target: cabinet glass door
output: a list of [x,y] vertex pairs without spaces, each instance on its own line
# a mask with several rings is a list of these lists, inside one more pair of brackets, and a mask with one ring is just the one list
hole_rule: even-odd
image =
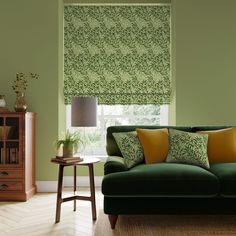
[[20,117],[17,116],[13,117],[12,116],[6,117],[2,116],[4,117],[0,117],[0,165],[17,165],[17,166],[21,164],[20,155],[20,149],[21,151],[20,144]]
[[4,137],[5,135],[4,123],[4,118],[2,117],[0,117],[0,164],[4,164],[5,160],[5,141],[4,143],[5,137]]

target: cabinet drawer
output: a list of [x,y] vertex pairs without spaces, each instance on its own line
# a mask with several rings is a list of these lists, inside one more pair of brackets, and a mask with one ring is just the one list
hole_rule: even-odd
[[22,179],[23,177],[23,170],[0,170],[0,180],[3,179],[18,179],[18,178]]
[[7,181],[0,181],[0,192],[3,191],[19,191],[23,190],[23,186],[22,182],[17,182],[11,181],[13,182]]

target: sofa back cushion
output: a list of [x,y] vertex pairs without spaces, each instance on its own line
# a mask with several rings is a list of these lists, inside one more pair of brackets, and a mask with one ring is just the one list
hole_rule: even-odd
[[123,156],[121,152],[113,135],[113,133],[126,132],[134,131],[137,129],[135,128],[148,129],[154,129],[173,128],[179,130],[190,132],[192,131],[191,127],[177,126],[154,126],[156,125],[148,126],[137,126],[139,125],[133,126],[129,126],[123,125],[125,126],[111,126],[107,128],[106,142],[106,146],[107,154],[110,156]]
[[122,158],[122,154],[114,138],[113,133],[122,132],[127,132],[134,131],[137,129],[135,128],[150,129],[154,129],[171,128],[184,131],[191,132],[203,131],[216,130],[228,128],[233,127],[231,126],[192,126],[194,127],[188,126],[161,126],[149,125],[151,126],[145,125],[135,125],[131,126],[125,125],[121,125],[119,126],[111,126],[107,128],[106,143],[106,150],[108,155],[111,156],[121,156]]

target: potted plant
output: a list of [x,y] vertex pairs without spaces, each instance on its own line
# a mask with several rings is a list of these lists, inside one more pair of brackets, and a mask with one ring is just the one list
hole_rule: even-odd
[[80,137],[80,133],[78,131],[73,133],[71,133],[67,130],[65,133],[64,138],[56,141],[56,146],[58,150],[61,146],[62,144],[63,148],[63,157],[72,157],[75,150],[76,152],[78,148],[80,143],[82,143]]

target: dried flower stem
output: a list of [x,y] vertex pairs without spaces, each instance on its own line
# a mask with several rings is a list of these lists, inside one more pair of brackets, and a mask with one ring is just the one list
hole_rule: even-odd
[[16,74],[16,80],[15,80],[13,85],[12,87],[16,94],[17,93],[23,93],[25,92],[28,85],[28,80],[31,79],[38,79],[39,77],[39,75],[34,73],[29,73],[27,74],[20,72]]

